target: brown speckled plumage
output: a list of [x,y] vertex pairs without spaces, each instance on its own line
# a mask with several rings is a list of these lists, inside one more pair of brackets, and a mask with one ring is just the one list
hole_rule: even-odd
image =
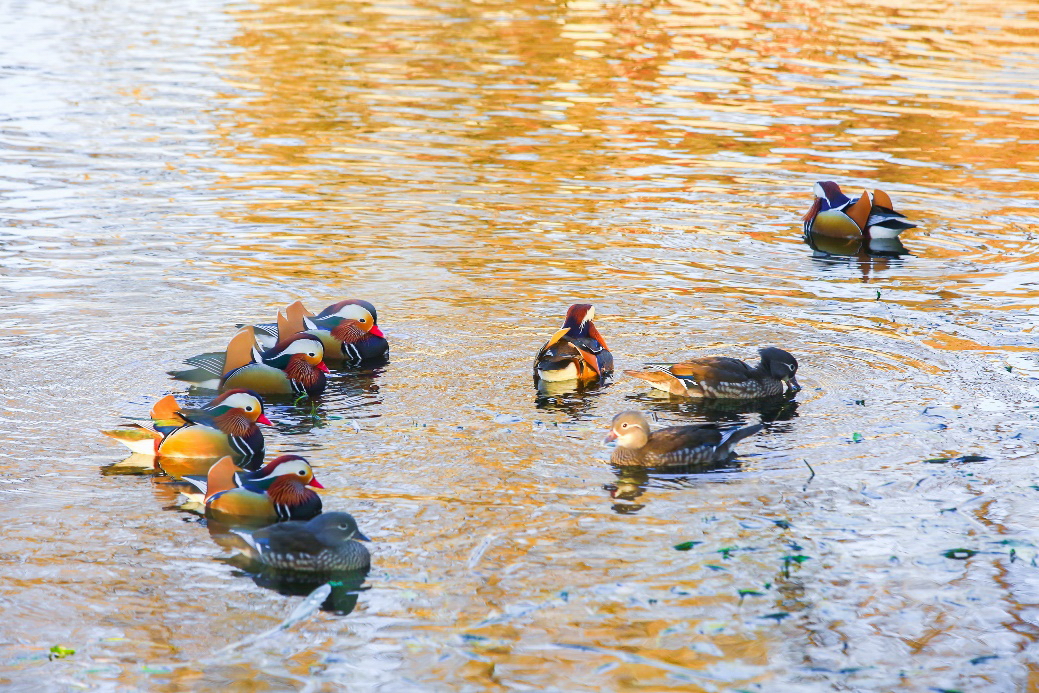
[[741,440],[762,430],[763,426],[758,424],[728,431],[721,430],[714,424],[705,424],[669,427],[651,433],[649,423],[641,413],[636,411],[628,411],[618,414],[614,419],[607,441],[616,440],[618,444],[611,456],[611,463],[620,466],[662,467],[680,466],[685,467],[708,466],[726,461],[732,453],[732,447]]

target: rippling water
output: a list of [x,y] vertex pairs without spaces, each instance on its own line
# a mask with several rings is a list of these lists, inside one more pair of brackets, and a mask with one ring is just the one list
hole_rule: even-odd
[[[1039,392],[1032,334],[1039,322],[1039,9],[1034,2],[657,2],[284,2],[10,1],[0,24],[0,350],[2,365],[0,681],[7,690],[213,690],[249,679],[248,690],[651,690],[655,691],[1030,690],[1039,684],[1035,445],[1039,438]],[[351,295],[375,302],[393,359],[374,374],[341,374],[317,410],[276,406],[269,451],[306,453],[326,487],[325,508],[351,511],[373,541],[374,570],[350,615],[319,612],[278,631],[300,603],[237,572],[197,518],[172,507],[178,495],[162,476],[112,474],[122,454],[96,431],[146,415],[151,401],[176,388],[163,374],[185,356],[223,346],[235,321],[269,319],[278,306],[301,297],[312,309]],[[785,408],[729,410],[658,398],[625,376],[599,390],[538,399],[530,383],[530,359],[572,302],[592,301],[620,369],[702,353],[748,357],[768,343],[797,354],[804,391]],[[735,468],[693,477],[617,477],[601,442],[611,415],[631,406],[654,412],[660,423],[767,421]],[[837,179],[851,194],[881,186],[919,227],[905,233],[903,257],[816,254],[800,241],[799,221],[818,179]],[[52,645],[77,651],[48,662]]]

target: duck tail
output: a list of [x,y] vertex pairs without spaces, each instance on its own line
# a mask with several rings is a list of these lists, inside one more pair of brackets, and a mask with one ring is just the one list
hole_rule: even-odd
[[719,452],[726,456],[731,452],[733,446],[737,443],[763,430],[764,426],[760,423],[745,427],[731,430],[724,434],[716,449]]
[[135,453],[154,456],[163,437],[161,433],[136,424],[124,428],[102,431],[101,433],[120,442]]
[[654,388],[674,395],[685,396],[703,396],[699,386],[693,383],[691,388],[686,382],[663,370],[645,371],[624,370],[625,374],[647,381]]

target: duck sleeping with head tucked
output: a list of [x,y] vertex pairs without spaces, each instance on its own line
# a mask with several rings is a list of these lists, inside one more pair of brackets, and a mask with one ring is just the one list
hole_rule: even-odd
[[851,199],[842,192],[838,184],[832,181],[819,181],[814,186],[815,199],[812,206],[802,219],[805,236],[816,235],[834,238],[852,238],[865,237],[875,239],[894,239],[905,230],[917,226],[905,220],[905,216],[895,211],[890,197],[884,191],[874,190],[872,200],[865,190],[859,198]]
[[574,304],[568,309],[563,325],[538,352],[534,363],[533,374],[535,387],[542,381],[551,382],[576,381],[583,384],[597,382],[613,372],[613,358],[604,340],[592,322],[596,309],[590,304]]

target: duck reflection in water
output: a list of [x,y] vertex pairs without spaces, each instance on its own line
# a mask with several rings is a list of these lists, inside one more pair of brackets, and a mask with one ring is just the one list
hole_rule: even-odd
[[706,481],[708,476],[726,472],[739,472],[741,463],[734,455],[728,459],[707,467],[701,465],[687,468],[663,467],[655,468],[612,465],[617,478],[615,483],[602,485],[613,502],[610,509],[619,514],[635,515],[649,503],[651,489],[666,490],[676,490],[694,487]]
[[900,258],[911,254],[898,238],[835,238],[808,233],[804,237],[804,241],[813,251],[812,257],[817,260],[845,264],[858,264],[863,281],[868,281],[871,275],[887,269],[893,264],[901,264]]
[[308,522],[283,522],[250,533],[213,520],[207,522],[211,537],[220,547],[235,552],[224,561],[237,568],[257,585],[287,596],[306,596],[327,582],[332,590],[321,606],[322,610],[343,614],[349,614],[356,606],[360,592],[369,588],[362,586],[370,570],[370,555],[359,541],[367,541],[348,513],[332,512],[319,516]]
[[543,381],[539,383],[535,400],[535,407],[540,410],[560,412],[566,414],[571,421],[585,420],[590,418],[589,414],[598,397],[602,395],[610,383],[600,382],[589,384],[582,384],[574,380],[561,382],[551,382]]
[[711,423],[744,423],[746,414],[758,414],[762,423],[769,423],[792,420],[798,416],[797,411],[799,405],[795,398],[797,393],[787,393],[775,396],[745,400],[676,398],[658,391],[627,395],[626,400],[654,412],[679,415],[683,418],[697,419]]

